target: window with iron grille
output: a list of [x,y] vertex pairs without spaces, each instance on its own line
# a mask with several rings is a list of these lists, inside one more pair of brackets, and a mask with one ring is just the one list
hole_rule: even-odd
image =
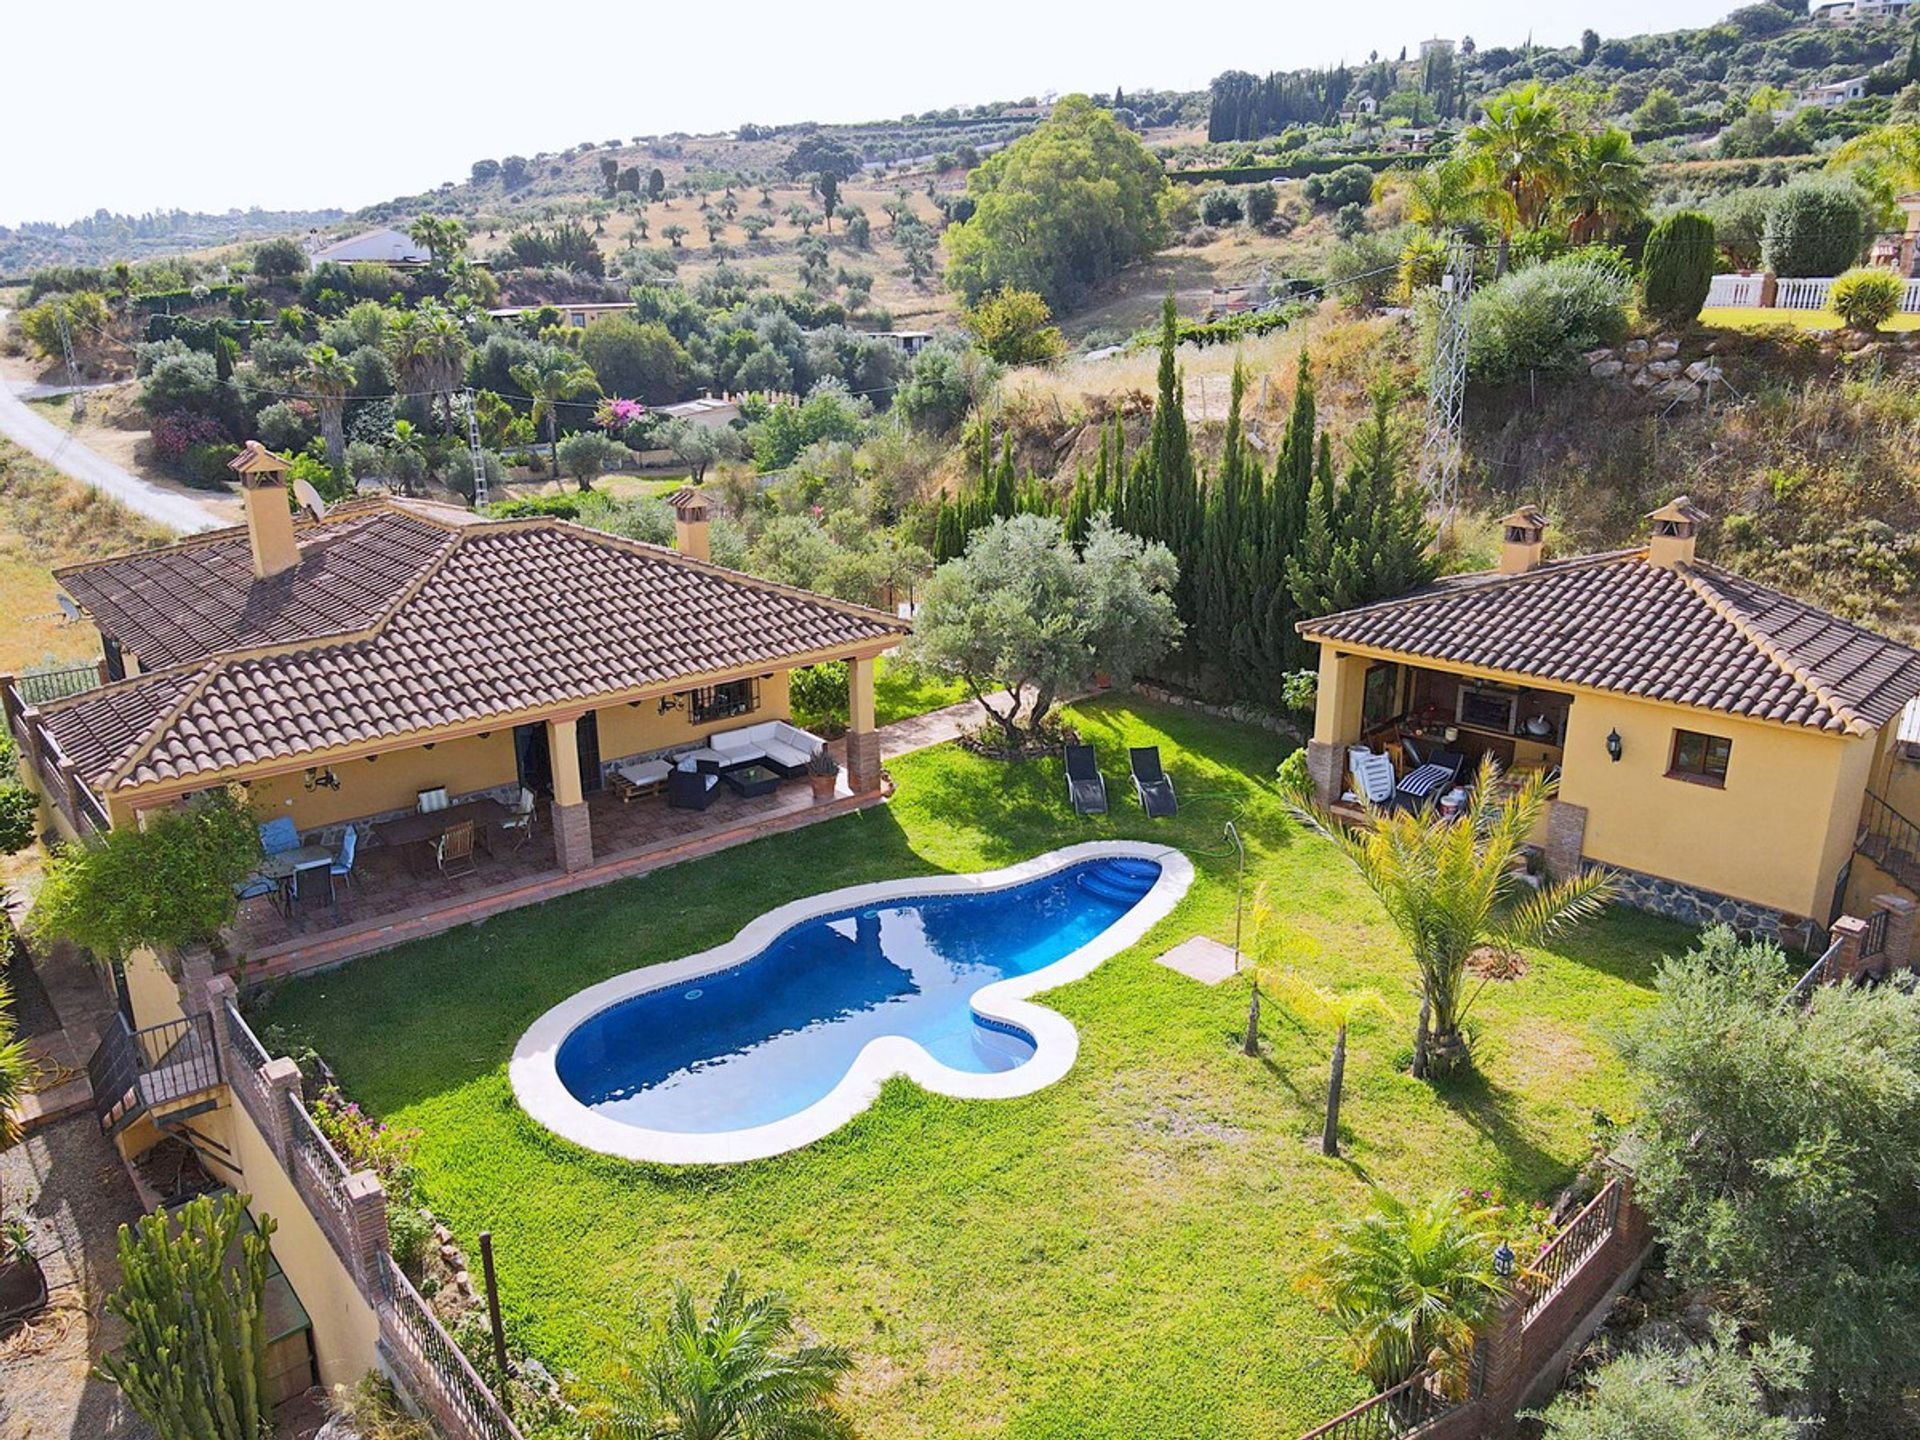
[[748,679],[699,689],[691,692],[689,711],[692,723],[699,724],[746,715],[757,709],[759,702],[757,681]]
[[1729,738],[1676,729],[1668,776],[1716,786],[1725,786],[1732,742]]

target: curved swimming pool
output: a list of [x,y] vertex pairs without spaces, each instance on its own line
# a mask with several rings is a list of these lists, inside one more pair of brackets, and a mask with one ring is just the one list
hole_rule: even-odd
[[1107,842],[1069,848],[1003,871],[852,887],[771,911],[713,952],[617,977],[556,1006],[523,1036],[509,1071],[528,1113],[570,1139],[608,1153],[673,1162],[740,1160],[781,1152],[824,1136],[867,1105],[889,1074],[906,1074],[932,1090],[984,1097],[1028,1093],[1064,1075],[1078,1046],[1072,1024],[1024,997],[1077,977],[1133,942],[1170,909],[1192,878],[1186,858],[1161,846]]

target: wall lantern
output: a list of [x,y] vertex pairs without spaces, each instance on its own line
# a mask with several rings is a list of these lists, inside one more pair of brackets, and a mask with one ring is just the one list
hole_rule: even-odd
[[684,708],[685,701],[681,695],[675,694],[664,696],[660,699],[658,706],[658,712],[663,715],[673,710]]
[[1493,1253],[1492,1262],[1495,1275],[1502,1280],[1512,1277],[1515,1266],[1515,1251],[1503,1240]]
[[1606,749],[1611,761],[1617,763],[1621,760],[1623,752],[1623,743],[1619,732],[1615,729],[1610,731],[1606,741]]
[[341,783],[340,778],[331,767],[308,767],[304,774],[304,788],[308,791],[319,789],[339,790]]

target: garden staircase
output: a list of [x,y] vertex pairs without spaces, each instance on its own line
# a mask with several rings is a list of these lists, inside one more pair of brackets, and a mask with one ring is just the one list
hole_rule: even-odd
[[1853,851],[1870,861],[1897,881],[1901,887],[1920,897],[1920,825],[1897,809],[1881,795],[1869,789],[1863,802],[1860,824]]
[[112,1138],[145,1117],[161,1132],[181,1129],[192,1118],[217,1108],[222,1075],[208,1015],[189,1016],[136,1030],[116,1012],[87,1065],[95,1111],[103,1133]]

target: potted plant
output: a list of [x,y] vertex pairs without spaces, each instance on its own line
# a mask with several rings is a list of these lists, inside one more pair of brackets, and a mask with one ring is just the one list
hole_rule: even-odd
[[840,770],[839,762],[822,746],[809,760],[807,769],[814,800],[819,803],[831,800],[835,793]]
[[43,1273],[33,1252],[31,1230],[25,1222],[17,1218],[0,1225],[0,1325],[33,1315],[47,1304],[48,1293]]

